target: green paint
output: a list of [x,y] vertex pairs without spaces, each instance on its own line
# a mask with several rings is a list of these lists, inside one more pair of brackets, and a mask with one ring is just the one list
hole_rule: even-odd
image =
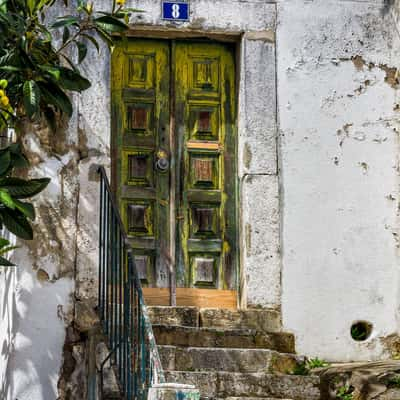
[[[112,62],[113,158],[113,175],[116,191],[122,210],[123,219],[131,238],[132,245],[143,255],[148,255],[151,263],[146,281],[152,286],[168,286],[166,259],[170,246],[170,192],[175,191],[176,204],[173,213],[176,223],[176,261],[177,285],[183,287],[204,287],[224,289],[236,289],[237,273],[237,253],[236,110],[234,53],[230,45],[220,44],[214,42],[135,40],[121,41],[114,50]],[[176,177],[175,182],[171,182],[169,173],[161,172],[155,168],[157,153],[163,149],[167,154]],[[203,265],[202,273],[207,279],[199,282],[197,265]],[[171,123],[174,135],[172,148],[169,136]],[[128,205],[134,206],[129,220]],[[133,230],[128,224],[138,224]]]

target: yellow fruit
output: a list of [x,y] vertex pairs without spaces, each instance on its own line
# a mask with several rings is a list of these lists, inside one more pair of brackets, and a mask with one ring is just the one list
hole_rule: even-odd
[[2,96],[0,99],[1,103],[5,106],[8,106],[9,104],[9,98],[6,96]]
[[5,95],[5,94],[4,90],[1,90],[0,88],[0,98],[4,97]]
[[121,6],[123,6],[125,4],[126,0],[116,0],[116,3]]

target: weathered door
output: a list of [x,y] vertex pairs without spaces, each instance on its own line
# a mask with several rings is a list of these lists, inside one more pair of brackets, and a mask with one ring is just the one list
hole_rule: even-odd
[[236,196],[235,81],[234,56],[230,45],[209,42],[137,40],[122,41],[113,54],[112,70],[113,138],[113,178],[125,225],[136,255],[135,259],[143,283],[151,287],[169,287],[168,263],[172,261],[177,287],[220,289],[237,289]]

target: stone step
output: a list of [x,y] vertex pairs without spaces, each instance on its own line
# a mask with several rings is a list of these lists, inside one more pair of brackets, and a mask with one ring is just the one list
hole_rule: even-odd
[[279,398],[273,397],[275,398],[267,397],[269,398],[263,397],[228,397],[224,399],[217,399],[220,400],[294,400],[292,399],[285,399]]
[[148,307],[148,311],[152,324],[159,325],[214,328],[235,329],[252,329],[264,332],[281,332],[281,319],[280,312],[275,310],[265,309],[232,310],[224,309],[214,309],[208,308],[200,309],[196,307],[180,307],[158,306]]
[[181,307],[159,306],[148,306],[147,308],[150,319],[153,325],[169,325],[176,326],[199,327],[199,309],[196,307]]
[[200,327],[233,329],[252,329],[263,332],[281,332],[281,316],[279,312],[275,310],[263,309],[233,310],[219,309],[200,309]]
[[171,345],[191,347],[213,347],[236,348],[261,348],[275,350],[286,353],[295,353],[295,342],[294,337],[291,333],[280,332],[262,333],[255,330],[247,329],[242,329],[226,330],[222,328],[202,328],[175,326],[157,325],[153,325],[153,331],[155,335],[157,344],[162,345]]
[[166,380],[185,383],[194,385],[199,389],[201,396],[210,398],[251,397],[265,398],[270,397],[275,398],[299,400],[320,400],[319,379],[317,376],[305,376],[281,375],[262,373],[244,373],[222,372],[196,372],[166,371]]
[[218,371],[241,372],[252,372],[287,373],[293,370],[297,364],[303,360],[292,354],[287,354],[265,349],[245,349],[223,348],[191,347],[158,346],[162,365],[165,370],[174,371]]

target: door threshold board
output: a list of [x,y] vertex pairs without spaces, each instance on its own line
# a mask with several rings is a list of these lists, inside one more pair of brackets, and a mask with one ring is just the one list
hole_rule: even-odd
[[[191,288],[176,288],[176,306],[193,306],[201,308],[237,309],[237,291],[231,290],[205,289]],[[170,306],[170,288],[143,288],[144,299],[147,306]]]

